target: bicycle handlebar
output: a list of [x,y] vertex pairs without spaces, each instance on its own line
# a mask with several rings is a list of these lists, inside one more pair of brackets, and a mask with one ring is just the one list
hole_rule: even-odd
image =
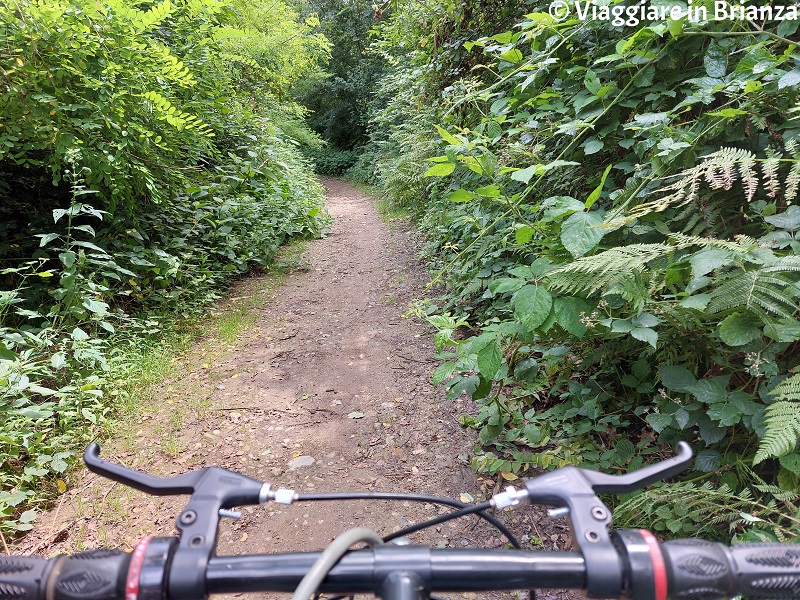
[[[144,538],[130,554],[114,550],[97,550],[49,559],[0,556],[0,600],[204,600],[211,593],[294,591],[308,571],[321,592],[345,595],[368,592],[387,600],[414,600],[434,592],[486,591],[549,588],[583,589],[590,598],[629,598],[635,600],[711,600],[741,595],[751,598],[800,598],[800,545],[774,543],[727,546],[702,540],[681,540],[661,543],[647,530],[608,530],[612,515],[596,493],[629,492],[688,467],[692,449],[682,441],[674,457],[624,475],[609,475],[569,466],[526,481],[521,489],[509,488],[485,503],[451,513],[454,517],[471,511],[484,516],[483,508],[511,508],[523,502],[557,507],[569,516],[575,552],[551,552],[518,550],[432,549],[421,546],[382,545],[347,553],[336,563],[326,552],[323,571],[316,562],[321,552],[219,557],[215,554],[219,515],[231,507],[273,501],[284,504],[325,498],[304,497],[216,466],[166,479],[149,476],[99,458],[99,446],[91,443],[84,455],[88,468],[102,475],[156,495],[191,493],[191,497],[177,518],[178,538]],[[313,586],[304,581],[298,597]]]
[[[646,532],[627,530],[616,535],[624,582],[623,596],[639,599],[714,599],[743,595],[749,598],[800,598],[800,546],[780,543],[726,545],[698,540],[678,540],[660,544]],[[338,595],[369,593],[389,598],[386,579],[391,573],[419,573],[427,592],[455,592],[550,588],[586,589],[587,585],[585,562],[580,553],[517,550],[433,549],[422,546],[385,546],[349,552],[329,573],[318,591]],[[97,550],[49,559],[0,556],[0,600],[150,600],[175,598],[167,588],[169,556],[162,553],[165,548],[173,552],[176,546],[174,538],[161,538],[139,545],[133,554],[112,550]],[[251,592],[292,592],[319,556],[317,552],[211,558],[205,576],[207,594]],[[653,559],[654,548],[662,562]]]

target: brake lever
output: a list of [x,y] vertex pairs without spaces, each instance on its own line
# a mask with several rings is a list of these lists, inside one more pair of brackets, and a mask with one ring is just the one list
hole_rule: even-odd
[[645,488],[652,483],[664,480],[684,471],[690,466],[693,454],[690,445],[684,441],[680,441],[677,446],[676,452],[674,456],[654,464],[620,475],[612,475],[596,471],[581,469],[582,474],[590,483],[596,493],[622,494]]
[[658,463],[621,475],[613,475],[575,467],[564,467],[525,481],[524,489],[518,490],[510,487],[504,492],[493,497],[490,503],[498,509],[517,505],[524,501],[534,504],[563,508],[571,523],[573,547],[579,548],[584,557],[587,571],[587,595],[592,598],[618,598],[623,585],[619,555],[614,549],[608,529],[612,519],[611,512],[598,497],[598,493],[621,494],[644,488],[651,483],[668,478],[688,468],[691,464],[692,450],[688,443],[680,441],[675,456]]
[[[191,494],[191,497],[176,519],[176,526],[180,533],[178,547],[172,558],[168,587],[170,596],[187,600],[203,600],[207,598],[205,576],[207,566],[216,549],[220,511],[234,506],[257,505],[276,499],[276,492],[271,490],[271,485],[220,467],[208,467],[192,472],[167,478],[154,477],[99,458],[100,448],[96,443],[91,443],[85,450],[83,457],[88,468],[99,475],[153,495],[168,495]],[[289,492],[294,495],[289,489],[278,492]]]
[[192,494],[202,478],[206,469],[174,476],[170,478],[162,478],[139,472],[115,463],[100,458],[100,446],[93,441],[86,448],[83,455],[84,462],[89,470],[106,478],[155,496],[187,494]]

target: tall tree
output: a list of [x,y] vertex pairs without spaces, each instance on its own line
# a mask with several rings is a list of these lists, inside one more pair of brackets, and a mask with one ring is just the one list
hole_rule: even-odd
[[325,68],[298,85],[295,92],[297,100],[309,109],[308,124],[332,145],[341,149],[352,149],[366,141],[370,94],[383,68],[381,60],[369,52],[370,31],[375,21],[375,12],[370,0],[350,0],[344,3],[339,0],[309,0],[306,11],[319,17],[321,30],[333,45],[329,61]]

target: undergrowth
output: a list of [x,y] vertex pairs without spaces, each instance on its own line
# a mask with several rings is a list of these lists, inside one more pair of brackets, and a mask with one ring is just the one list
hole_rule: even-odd
[[759,28],[743,22],[646,21],[621,29],[602,21],[554,20],[541,2],[525,2],[525,15],[499,11],[487,16],[487,0],[433,5],[400,4],[374,46],[392,67],[376,93],[371,138],[358,168],[374,163],[373,178],[395,205],[411,210],[427,238],[426,255],[436,277],[448,289],[436,304],[416,308],[437,330],[435,344],[443,362],[433,376],[451,399],[468,393],[478,409],[461,421],[478,432],[479,444],[472,463],[476,470],[513,478],[517,472],[574,464],[614,471],[633,469],[665,455],[679,439],[691,443],[696,457],[689,483],[672,484],[623,501],[616,509],[624,524],[650,527],[669,535],[701,533],[722,538],[784,539],[800,533],[795,502],[800,493],[800,385],[798,381],[800,330],[800,209],[795,205],[800,174],[796,22],[766,22]]
[[[88,441],[105,433],[119,411],[136,405],[139,386],[163,378],[169,367],[167,357],[195,336],[192,323],[222,294],[231,281],[251,271],[270,268],[280,247],[290,240],[321,235],[326,225],[322,189],[296,145],[318,140],[303,123],[304,110],[287,99],[287,90],[311,71],[330,48],[311,17],[302,20],[283,2],[153,2],[22,1],[0,6],[0,61],[6,67],[0,101],[5,117],[0,125],[0,420],[0,533],[13,535],[30,529],[39,509],[65,490],[69,465]],[[227,322],[225,335],[234,336],[249,317],[244,312]]]

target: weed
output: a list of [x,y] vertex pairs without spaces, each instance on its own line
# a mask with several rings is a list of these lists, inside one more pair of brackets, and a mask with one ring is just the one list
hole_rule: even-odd
[[413,216],[410,210],[387,199],[381,199],[376,201],[375,206],[382,218],[384,222],[391,224],[399,222],[408,222]]
[[[786,34],[796,27],[769,20],[762,28],[731,32],[728,24],[686,25],[679,36],[664,35],[674,22],[643,22],[623,32],[605,22],[554,23],[516,3],[500,3],[490,12],[484,2],[468,0],[442,8],[399,7],[375,46],[395,61],[377,86],[370,142],[352,173],[380,184],[391,201],[380,208],[409,207],[426,238],[425,254],[445,290],[437,309],[416,311],[438,330],[433,341],[443,362],[433,380],[446,386],[451,401],[468,394],[478,405],[461,423],[476,430],[480,446],[472,468],[495,475],[577,463],[599,469],[635,469],[681,439],[695,446],[694,481],[709,483],[708,493],[686,490],[700,499],[695,521],[679,508],[670,516],[658,505],[648,524],[668,534],[693,533],[734,496],[742,500],[735,511],[721,511],[732,529],[723,533],[780,538],[800,531],[793,502],[800,491],[800,353],[800,288],[800,208],[795,206],[800,184],[800,130],[796,118],[797,74],[789,66],[799,53]],[[750,500],[776,509],[752,519]],[[431,22],[438,44],[412,44],[427,37]],[[692,119],[682,117],[691,105]]]

